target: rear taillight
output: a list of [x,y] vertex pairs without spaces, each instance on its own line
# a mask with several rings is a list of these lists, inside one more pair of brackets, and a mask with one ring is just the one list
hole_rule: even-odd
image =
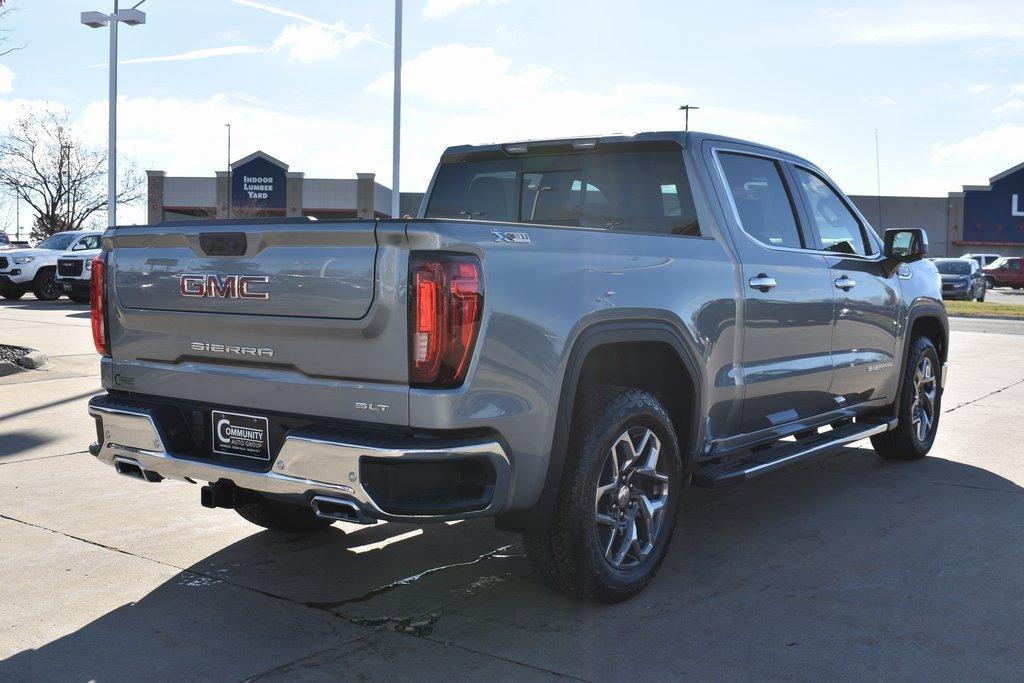
[[451,387],[460,385],[464,379],[479,329],[483,303],[483,286],[480,263],[475,257],[469,255],[429,253],[412,253],[410,262],[410,380],[413,385],[435,387]]
[[105,263],[104,256],[101,252],[92,262],[91,273],[90,302],[91,325],[94,344],[97,352],[106,356],[110,355],[108,334],[105,313]]

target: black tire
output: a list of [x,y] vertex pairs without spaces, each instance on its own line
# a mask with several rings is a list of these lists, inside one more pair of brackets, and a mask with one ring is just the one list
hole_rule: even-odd
[[[553,513],[543,533],[523,537],[527,556],[540,579],[558,590],[580,599],[608,602],[622,601],[640,592],[655,575],[666,554],[676,523],[676,516],[685,483],[678,441],[669,415],[657,399],[645,391],[618,387],[596,386],[582,389],[575,406],[565,465]],[[661,444],[654,468],[657,474],[638,474],[639,467],[617,467],[630,462],[637,464],[641,457],[630,459],[621,453],[652,453],[647,447]],[[660,504],[660,510],[649,517],[641,512],[642,501]],[[610,548],[620,551],[625,544],[628,551],[616,567]],[[635,544],[621,542],[640,535],[645,538]],[[650,432],[658,442],[643,441]],[[598,486],[608,489],[605,495],[598,495]],[[623,526],[606,523],[618,518]],[[599,511],[606,522],[597,522]],[[619,436],[626,436],[630,441],[628,445]]]
[[236,508],[236,512],[244,519],[254,524],[271,530],[288,533],[297,534],[309,533],[323,529],[331,525],[333,521],[316,516],[312,509],[306,506],[291,504],[273,500],[255,494],[253,500]]
[[982,288],[980,294],[976,297],[976,301],[980,303],[985,301],[986,294],[987,292],[987,286]]
[[[901,388],[897,427],[891,431],[871,437],[872,446],[880,456],[887,459],[904,460],[916,460],[925,457],[933,445],[941,414],[942,389],[938,386],[941,378],[941,366],[936,348],[930,339],[921,336],[911,339],[911,347],[901,382]],[[923,409],[927,412],[928,400],[922,396],[916,379],[918,371],[925,360],[931,366],[934,398],[931,404],[931,420],[926,430],[919,429],[920,422],[914,420],[916,411]]]
[[988,290],[989,289],[994,289],[997,285],[995,278],[991,277],[987,277],[986,280]]
[[67,296],[73,303],[80,304],[86,304],[90,303],[90,295],[86,294],[84,295],[71,293]]
[[22,298],[25,292],[23,291],[7,291],[3,292],[0,292],[0,296],[8,300],[17,300]]
[[42,301],[53,301],[58,299],[62,294],[62,290],[59,284],[56,280],[54,268],[43,268],[38,272],[33,281],[32,290],[36,298]]

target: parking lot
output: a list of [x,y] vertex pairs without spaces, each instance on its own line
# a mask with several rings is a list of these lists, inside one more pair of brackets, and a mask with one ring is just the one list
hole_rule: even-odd
[[231,511],[200,508],[198,487],[176,481],[150,485],[116,475],[85,452],[95,433],[84,404],[100,389],[86,308],[65,301],[43,304],[30,298],[0,304],[0,342],[38,348],[51,356],[50,368],[0,378],[0,680],[331,678],[445,680],[454,678],[537,679],[814,678],[1019,678],[1024,662],[1024,488],[1024,461],[1019,457],[1024,376],[1024,323],[995,320],[953,321],[949,380],[938,439],[930,457],[920,462],[882,462],[866,443],[737,488],[715,491],[690,488],[672,547],[657,579],[636,599],[610,607],[576,603],[542,587],[532,576],[516,536],[496,531],[488,520],[416,528],[385,524],[369,527],[341,525],[298,539],[250,526]]

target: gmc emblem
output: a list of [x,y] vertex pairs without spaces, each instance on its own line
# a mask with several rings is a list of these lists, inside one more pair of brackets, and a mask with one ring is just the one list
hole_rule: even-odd
[[269,292],[254,292],[250,290],[251,286],[257,284],[265,284],[269,282],[268,276],[243,275],[229,275],[222,277],[215,274],[182,274],[178,276],[180,294],[185,297],[200,298],[256,299],[263,300],[269,299]]

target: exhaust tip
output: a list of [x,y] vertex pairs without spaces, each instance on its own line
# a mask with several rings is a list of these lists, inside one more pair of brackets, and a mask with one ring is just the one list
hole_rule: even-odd
[[148,482],[154,483],[162,481],[163,477],[159,474],[155,472],[144,470],[140,464],[136,461],[128,458],[120,457],[115,457],[113,463],[115,470],[118,474]]
[[315,496],[311,502],[312,509],[318,517],[331,520],[370,525],[377,521],[367,516],[353,500],[323,496]]

